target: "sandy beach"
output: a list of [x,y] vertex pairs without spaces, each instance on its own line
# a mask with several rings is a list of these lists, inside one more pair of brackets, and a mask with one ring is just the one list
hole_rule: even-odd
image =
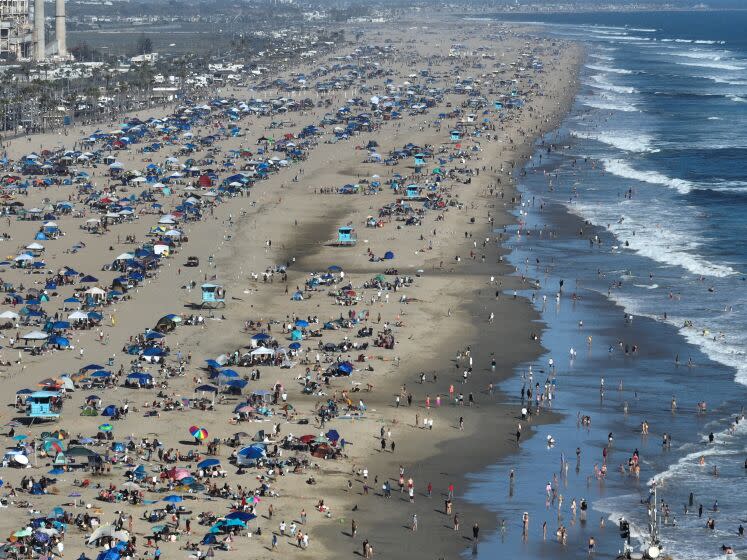
[[[333,126],[325,127],[305,156],[256,183],[244,193],[205,207],[200,221],[180,221],[176,227],[188,238],[123,297],[99,309],[103,317],[93,328],[64,332],[70,348],[30,354],[19,337],[39,327],[18,325],[2,331],[2,380],[8,406],[0,418],[2,425],[24,416],[14,405],[17,391],[95,363],[114,373],[104,386],[66,392],[62,416],[55,422],[13,425],[14,433],[39,442],[42,432],[66,429],[69,440],[96,436],[102,423],[111,422],[114,442],[132,442],[132,449],[115,453],[109,441],[86,445],[112,461],[105,474],[92,474],[69,464],[60,474],[49,475],[54,453],[31,452],[28,468],[2,468],[5,514],[0,519],[0,534],[10,536],[58,506],[75,517],[86,512],[107,526],[121,515],[138,557],[154,555],[153,524],[142,515],[167,506],[162,497],[178,494],[185,512],[157,520],[174,537],[157,543],[163,558],[193,557],[226,548],[263,559],[275,553],[322,558],[361,557],[365,540],[379,557],[452,558],[477,544],[472,529],[477,524],[481,535],[497,529],[496,516],[461,500],[466,475],[517,449],[516,426],[523,423],[522,441],[532,429],[492,386],[542,351],[536,339],[542,328],[533,309],[514,293],[528,285],[502,260],[501,227],[514,222],[514,176],[540,134],[554,128],[566,112],[576,91],[575,75],[583,53],[576,45],[534,36],[529,30],[494,23],[434,20],[365,27],[363,43],[389,46],[375,61],[382,71],[360,80],[347,92],[299,95],[330,104],[277,117],[247,116],[238,121],[243,134],[215,141],[215,160],[232,150],[257,153],[259,137],[295,135],[355,97],[381,95],[388,80],[402,96],[417,82],[444,90],[432,106],[331,143]],[[96,281],[55,287],[42,305],[48,315],[64,321],[63,300],[98,285],[108,292],[119,272],[104,267],[142,243],[146,232],[185,197],[207,189],[183,190],[196,179],[183,177],[151,201],[137,202],[134,215],[96,235],[81,228],[97,215],[74,185],[50,185],[8,195],[28,209],[68,200],[76,210],[54,218],[64,236],[42,242],[45,267],[41,274],[9,265],[0,275],[15,291],[44,290],[49,274],[68,266]],[[294,367],[227,365],[248,381],[242,395],[222,393],[199,405],[195,388],[212,382],[205,361],[255,351],[258,333],[288,348],[295,330],[303,331],[300,351],[289,358]],[[162,472],[179,466],[196,475],[198,459],[161,460],[140,445],[143,438],[160,440],[163,451],[195,452],[220,461],[221,476],[202,482],[217,485],[216,492],[183,488]],[[122,350],[169,314],[202,316],[197,325],[180,324],[164,338],[170,372]],[[439,166],[446,168],[434,189],[421,191],[410,204],[420,210],[429,194],[444,205],[428,207],[410,224],[379,211],[407,197],[389,187],[391,181],[426,186]],[[235,467],[228,460],[262,429],[267,436],[267,459],[298,459],[299,467]],[[7,154],[10,161],[60,144],[69,149],[92,131],[73,128],[67,136],[52,134],[11,141]],[[31,243],[43,222],[6,216],[0,222],[8,262]],[[162,163],[181,147],[171,144],[154,154],[142,154],[135,145],[114,154],[126,171]],[[326,434],[333,429],[342,437],[325,442],[334,460],[282,445],[283,437]],[[107,165],[82,167],[96,187],[124,197],[148,187],[114,181]],[[411,143],[432,154],[417,173],[411,156],[387,164],[368,161],[371,141],[382,156]],[[93,529],[67,525],[63,553],[94,558],[104,549],[85,544]],[[216,530],[216,543],[198,545],[213,524],[232,511],[252,509],[257,516],[232,532]],[[118,491],[138,464],[148,473],[138,505],[128,504]],[[128,407],[122,419],[81,416],[88,395],[100,395],[102,406]],[[226,288],[225,308],[200,310],[200,284],[208,281]],[[134,360],[157,381],[153,389],[134,389],[122,386]],[[235,409],[255,391],[267,391],[265,415],[254,410],[237,423]],[[523,100],[521,107],[496,109],[492,100],[513,90]],[[340,226],[356,228],[357,244],[344,247],[334,243]],[[42,494],[29,494],[21,479],[55,478]],[[196,138],[216,131],[225,118],[217,116],[191,130]],[[323,377],[336,360],[353,364],[350,376]],[[329,270],[334,283],[308,290],[306,281]],[[320,345],[354,342],[368,347],[325,351]],[[199,446],[189,432],[191,425],[205,429],[210,436]],[[331,400],[339,412],[321,423],[319,412]],[[223,90],[220,98],[250,99],[248,91]],[[484,95],[488,104],[471,109],[472,91]],[[239,430],[249,435],[233,448],[226,441]],[[339,194],[345,184],[362,185],[357,194]],[[218,438],[214,456],[205,454],[212,438]],[[307,535],[307,546],[290,534],[298,530]],[[449,135],[458,125],[464,134],[456,141]],[[189,255],[200,259],[197,267],[186,267]],[[392,486],[392,498],[383,497],[386,482]],[[164,113],[138,114],[138,118],[164,117]],[[381,190],[363,193],[376,180]],[[333,55],[346,57],[358,45]],[[2,310],[23,308],[8,301]],[[444,513],[451,488],[450,514]],[[544,412],[531,423],[548,420]],[[220,170],[220,181],[233,172]]]

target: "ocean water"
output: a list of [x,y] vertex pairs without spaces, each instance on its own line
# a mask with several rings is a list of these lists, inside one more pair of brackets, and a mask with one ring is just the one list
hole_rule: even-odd
[[[479,545],[478,557],[489,558],[499,554],[585,558],[587,538],[595,536],[601,557],[613,557],[622,546],[615,524],[621,515],[632,521],[635,534],[645,533],[648,518],[641,501],[647,499],[650,482],[657,482],[658,497],[670,506],[671,517],[660,533],[667,553],[682,559],[723,558],[720,547],[728,543],[738,552],[747,551],[747,543],[737,537],[738,524],[747,524],[747,419],[732,427],[747,396],[747,122],[747,12],[550,15],[541,25],[547,34],[584,42],[588,51],[574,108],[559,130],[546,136],[518,181],[525,204],[516,214],[522,225],[510,229],[511,261],[520,273],[542,282],[533,299],[548,327],[541,342],[550,352],[537,363],[524,365],[502,388],[516,400],[532,365],[533,383],[553,380],[558,390],[551,406],[564,417],[560,423],[545,427],[514,456],[475,476],[468,497],[490,505],[507,528]],[[618,472],[636,448],[643,461],[640,480]],[[592,508],[586,524],[572,519],[569,507],[573,499],[585,498]],[[564,505],[546,504],[544,487],[556,474]],[[607,456],[608,474],[602,481],[593,476],[611,431],[615,440]],[[564,549],[553,538],[560,523],[568,527],[569,543]],[[530,513],[530,537],[521,540],[521,513]],[[592,416],[592,428],[579,427],[577,414]],[[561,453],[571,463],[567,476],[560,472]],[[509,468],[517,473],[513,493],[508,486]],[[645,420],[651,427],[649,436],[641,436],[640,423]],[[704,529],[707,517],[716,519],[716,531]],[[661,445],[664,432],[673,436],[670,448]],[[699,401],[706,401],[707,413],[696,413]],[[542,521],[547,522],[548,540],[542,541]],[[553,376],[547,367],[552,357],[558,369]],[[576,469],[575,448],[581,448],[581,462]],[[692,491],[695,507],[684,510]],[[548,448],[545,436],[552,435],[557,443]],[[563,295],[556,301],[560,280],[564,281]],[[597,234],[601,243],[591,245],[589,238]],[[705,508],[702,519],[696,514],[699,503]]]

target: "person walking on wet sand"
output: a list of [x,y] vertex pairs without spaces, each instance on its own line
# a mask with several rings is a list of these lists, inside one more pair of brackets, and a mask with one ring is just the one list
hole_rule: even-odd
[[355,537],[357,533],[357,524],[355,520],[353,519],[351,522],[351,538],[355,538]]
[[475,522],[472,528],[473,535],[473,539],[475,542],[478,541],[479,531],[479,526],[477,522]]
[[418,525],[417,513],[412,515],[411,525],[411,529],[413,532],[417,531]]

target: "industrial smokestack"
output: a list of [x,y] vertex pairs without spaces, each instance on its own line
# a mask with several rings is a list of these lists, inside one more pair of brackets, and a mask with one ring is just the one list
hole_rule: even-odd
[[56,14],[55,18],[56,30],[56,37],[58,49],[58,56],[63,57],[67,57],[66,38],[65,4],[65,0],[56,0]]
[[45,30],[44,0],[34,0],[34,20],[33,31],[34,59],[36,61],[44,61],[46,57]]

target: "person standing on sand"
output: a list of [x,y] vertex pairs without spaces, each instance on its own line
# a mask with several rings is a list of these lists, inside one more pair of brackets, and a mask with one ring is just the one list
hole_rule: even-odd
[[417,513],[412,515],[411,524],[411,529],[413,532],[417,531],[418,525]]
[[475,542],[478,541],[479,531],[479,526],[477,522],[475,522],[472,528],[473,535],[473,539]]
[[355,538],[355,537],[357,533],[357,524],[355,520],[353,519],[351,522],[351,538]]

